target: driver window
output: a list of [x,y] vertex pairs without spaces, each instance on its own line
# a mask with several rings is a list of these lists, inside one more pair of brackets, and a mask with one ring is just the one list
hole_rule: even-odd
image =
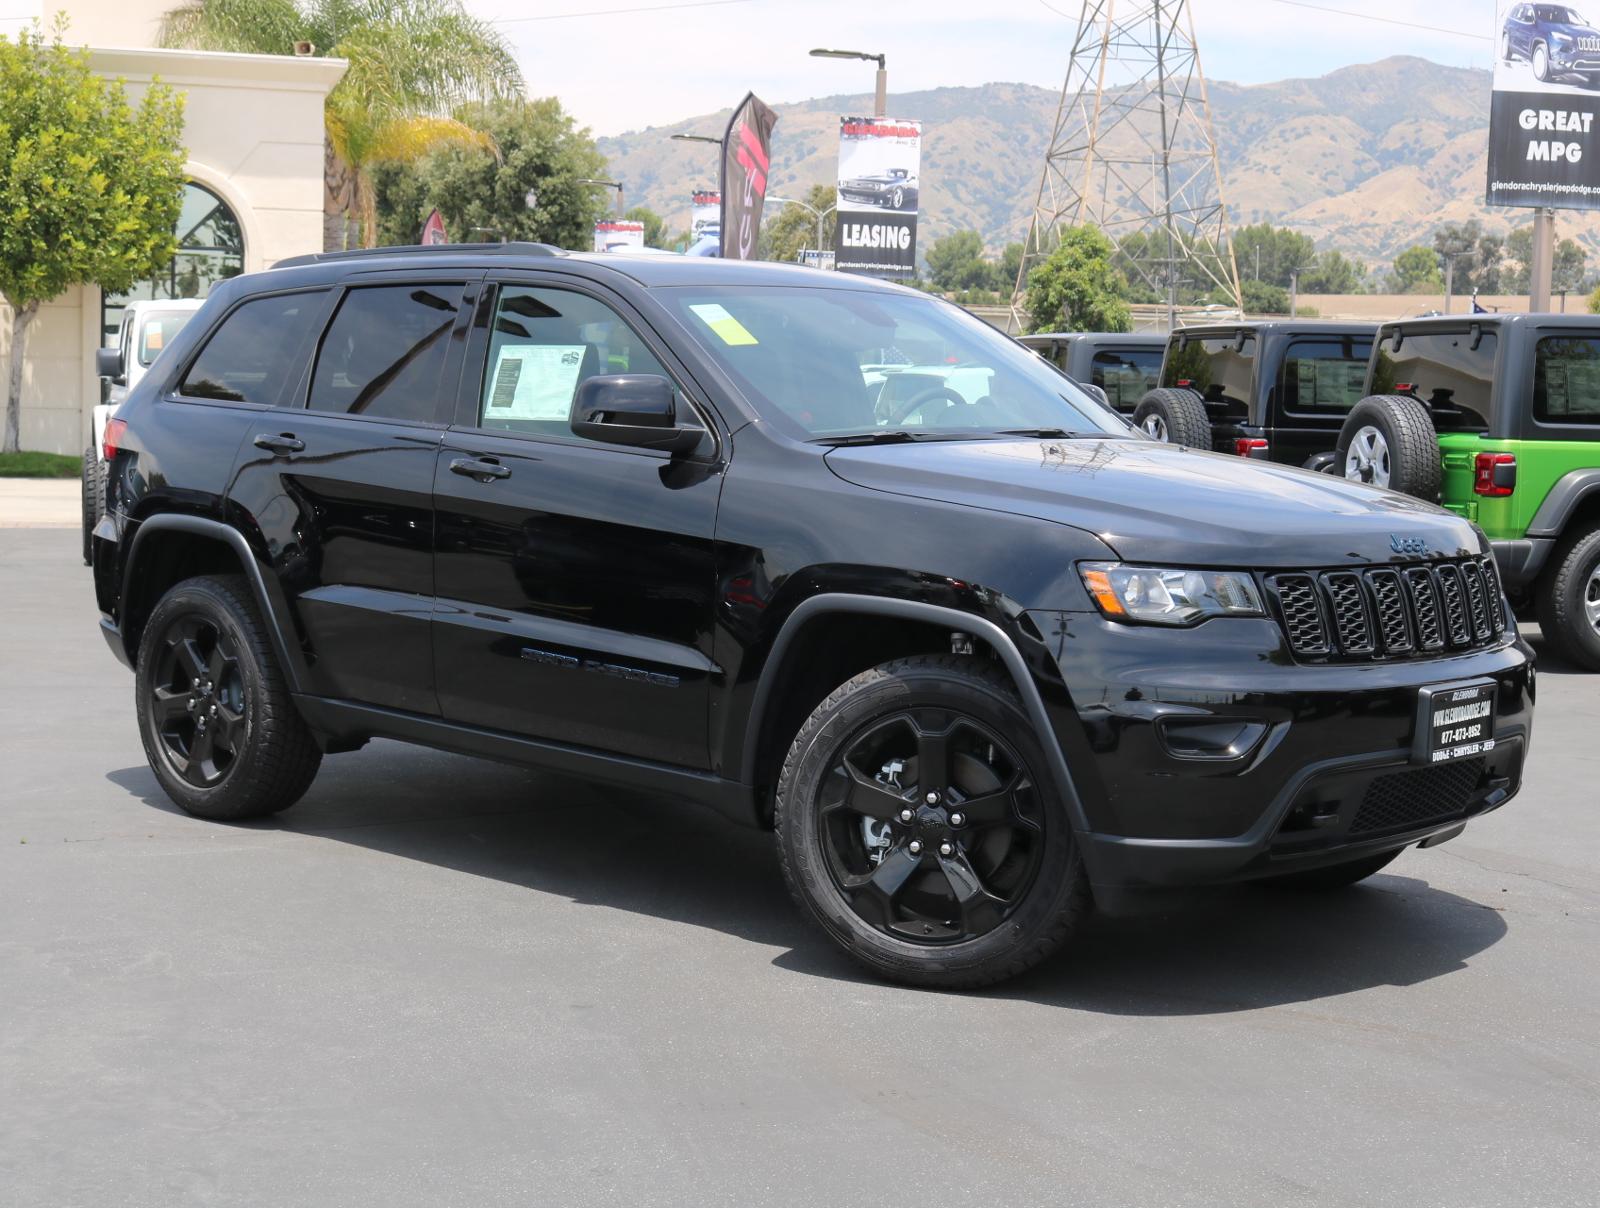
[[478,427],[524,434],[580,439],[570,429],[572,407],[579,384],[593,376],[628,373],[670,376],[633,330],[610,307],[586,295],[558,289],[504,286],[497,299],[478,407]]

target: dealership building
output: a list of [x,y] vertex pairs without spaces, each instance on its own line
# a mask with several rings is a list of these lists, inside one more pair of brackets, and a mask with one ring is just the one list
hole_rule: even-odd
[[[159,19],[179,0],[44,0],[45,29],[58,11],[67,18],[66,40],[88,42],[94,72],[125,81],[130,100],[136,102],[154,78],[184,95],[185,194],[176,232],[178,252],[169,268],[123,295],[110,295],[94,286],[76,287],[41,307],[30,330],[23,371],[21,442],[23,449],[78,453],[90,442],[90,410],[101,398],[101,384],[94,374],[93,353],[116,330],[123,304],[128,300],[202,297],[217,280],[266,268],[286,257],[322,250],[324,242],[324,99],[345,72],[343,60],[158,49],[156,44]],[[9,371],[10,312],[0,302],[0,383]]]

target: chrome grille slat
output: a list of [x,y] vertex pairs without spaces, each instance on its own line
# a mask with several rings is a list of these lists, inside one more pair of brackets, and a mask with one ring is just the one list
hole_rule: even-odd
[[1489,646],[1505,637],[1505,608],[1498,575],[1492,557],[1453,560],[1424,565],[1293,571],[1266,574],[1265,578],[1290,650],[1297,656],[1323,661],[1429,657]]

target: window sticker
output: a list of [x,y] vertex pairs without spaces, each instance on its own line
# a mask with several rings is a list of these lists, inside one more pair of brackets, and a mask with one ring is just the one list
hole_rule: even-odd
[[689,308],[727,345],[734,346],[758,345],[757,339],[733,316],[720,304],[691,304]]
[[566,421],[569,417],[586,350],[585,345],[508,345],[499,350],[484,410],[484,420]]

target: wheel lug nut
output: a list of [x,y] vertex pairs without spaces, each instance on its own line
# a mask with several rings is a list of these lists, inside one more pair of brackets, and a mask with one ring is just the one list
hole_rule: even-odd
[[922,850],[922,843],[918,840],[912,840],[908,845],[908,850],[913,854],[919,854]]
[[963,825],[965,821],[964,815],[959,812],[951,814],[950,819],[951,824],[958,827]]
[[910,823],[914,817],[913,811],[908,808],[902,810],[899,815],[901,823]]
[[948,857],[954,853],[954,848],[952,844],[946,842],[941,844],[938,850],[941,856]]
[[926,794],[926,800],[927,804],[932,805],[937,804],[940,798],[939,793],[935,791],[931,791]]

